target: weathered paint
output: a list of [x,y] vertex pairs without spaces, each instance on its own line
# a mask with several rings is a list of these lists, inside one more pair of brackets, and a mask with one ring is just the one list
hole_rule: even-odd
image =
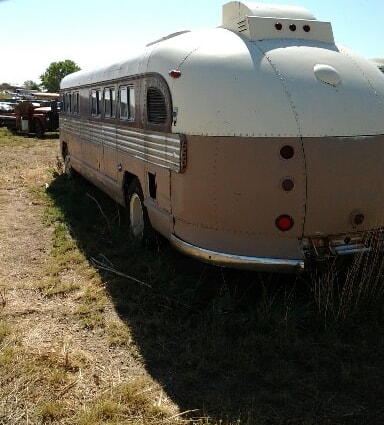
[[[74,73],[62,80],[62,93],[80,91],[81,111],[88,111],[90,89],[125,84],[135,85],[136,111],[135,121],[122,123],[117,119],[93,118],[82,112],[79,116],[62,114],[60,139],[70,149],[72,165],[123,205],[125,172],[136,176],[141,183],[151,224],[179,249],[188,254],[216,264],[265,270],[276,269],[302,269],[307,256],[353,253],[367,249],[365,235],[373,230],[380,233],[383,226],[384,112],[384,76],[372,62],[335,43],[331,23],[318,21],[306,8],[231,2],[223,6],[223,24],[220,28],[174,34],[149,44],[143,53],[119,63],[95,71]],[[166,120],[160,125],[151,123],[146,119],[147,91],[152,86],[163,94],[167,110]],[[294,219],[293,229],[283,232],[277,229],[275,221],[282,213]],[[280,150],[288,145],[293,155],[285,159]],[[150,193],[150,184],[156,188],[156,196]]]

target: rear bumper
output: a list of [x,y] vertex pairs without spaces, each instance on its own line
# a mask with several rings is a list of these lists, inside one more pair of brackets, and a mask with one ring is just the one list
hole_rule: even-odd
[[324,237],[318,236],[310,238],[306,238],[302,241],[303,249],[303,258],[295,259],[259,257],[229,254],[210,250],[193,245],[183,240],[172,234],[170,238],[170,243],[179,251],[189,256],[214,265],[238,269],[271,272],[293,273],[302,272],[311,269],[311,265],[341,256],[361,254],[369,252],[384,252],[384,229],[378,229],[370,232],[347,235],[328,237]]
[[384,230],[380,228],[374,230],[349,234],[345,234],[328,236],[318,235],[308,238],[304,238],[302,242],[306,258],[317,260],[321,260],[337,256],[352,255],[370,252],[383,252],[384,236]]
[[179,251],[191,257],[219,266],[239,269],[272,272],[283,272],[292,273],[304,271],[305,264],[303,259],[288,259],[276,258],[256,257],[228,254],[209,250],[195,246],[184,241],[172,234],[170,238],[170,243]]

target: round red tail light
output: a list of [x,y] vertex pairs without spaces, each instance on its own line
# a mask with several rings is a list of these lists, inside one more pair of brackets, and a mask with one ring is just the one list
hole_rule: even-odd
[[275,223],[277,228],[281,231],[288,231],[293,227],[294,223],[294,221],[292,217],[286,214],[282,214],[276,219]]

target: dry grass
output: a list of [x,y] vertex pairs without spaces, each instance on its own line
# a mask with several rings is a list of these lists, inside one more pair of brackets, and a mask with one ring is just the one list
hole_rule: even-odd
[[381,361],[384,347],[382,264],[380,255],[357,257],[352,266],[343,270],[336,264],[313,280],[287,276],[240,272],[210,267],[181,256],[160,240],[153,249],[140,249],[129,242],[120,211],[113,202],[82,179],[70,183],[63,178],[57,158],[57,139],[40,140],[12,136],[0,129],[0,366],[0,424],[98,424],[279,425],[378,425],[384,423],[384,369]]
[[[0,424],[15,424],[55,423],[66,424],[91,424],[124,421],[136,404],[141,408],[136,412],[142,423],[159,424],[159,419],[170,417],[178,412],[158,384],[154,382],[140,362],[137,351],[115,312],[98,273],[88,262],[60,217],[60,213],[49,206],[45,193],[57,171],[57,140],[49,139],[44,141],[14,136],[3,130],[0,139],[0,160],[2,171],[0,175],[1,244],[0,255],[3,265],[0,274]],[[136,388],[152,388],[144,398]],[[130,393],[130,407],[124,406]],[[130,350],[122,351],[121,346],[129,346]]]

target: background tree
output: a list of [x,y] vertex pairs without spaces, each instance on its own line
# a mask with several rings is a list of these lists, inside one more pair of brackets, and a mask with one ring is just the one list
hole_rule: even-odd
[[39,86],[37,83],[31,80],[27,80],[26,82],[25,80],[23,87],[30,90],[39,90],[40,87]]
[[42,82],[42,86],[49,92],[58,92],[60,87],[60,83],[61,79],[67,75],[80,70],[81,69],[76,63],[71,60],[67,60],[58,62],[52,62],[45,72],[45,73],[40,76]]
[[0,86],[0,90],[12,90],[13,92],[14,86],[10,85],[12,84],[6,83],[1,83]]

